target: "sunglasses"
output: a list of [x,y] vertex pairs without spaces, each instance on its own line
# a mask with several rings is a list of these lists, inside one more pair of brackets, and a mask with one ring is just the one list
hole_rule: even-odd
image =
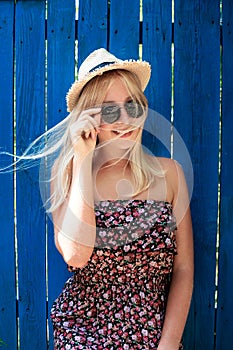
[[116,104],[111,104],[103,105],[101,109],[101,113],[102,119],[105,123],[111,124],[115,122],[120,119],[121,113],[121,109],[124,108],[130,118],[138,118],[142,116],[144,111],[143,110],[142,106],[134,101],[129,101],[125,103],[123,107]]

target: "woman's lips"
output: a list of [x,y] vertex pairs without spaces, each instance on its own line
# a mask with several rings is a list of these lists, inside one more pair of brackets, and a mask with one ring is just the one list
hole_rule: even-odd
[[119,138],[124,138],[128,137],[132,135],[133,131],[127,131],[129,132],[125,131],[113,130],[112,132],[116,135],[121,137]]

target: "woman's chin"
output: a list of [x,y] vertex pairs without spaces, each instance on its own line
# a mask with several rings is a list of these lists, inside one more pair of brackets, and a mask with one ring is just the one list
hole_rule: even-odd
[[112,152],[119,150],[126,150],[132,148],[135,144],[136,141],[127,137],[122,137],[116,136],[118,137],[114,138],[107,142],[108,146],[110,147]]

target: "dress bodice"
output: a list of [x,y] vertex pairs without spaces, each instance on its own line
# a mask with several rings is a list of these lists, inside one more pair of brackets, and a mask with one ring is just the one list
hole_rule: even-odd
[[81,269],[70,269],[75,271],[77,278],[85,283],[134,283],[144,283],[153,280],[160,284],[161,282],[158,276],[170,274],[172,270],[174,254],[176,254],[176,245],[175,234],[176,224],[175,219],[172,213],[172,206],[169,202],[150,200],[108,200],[95,203],[96,227],[96,241],[93,253],[87,265]]

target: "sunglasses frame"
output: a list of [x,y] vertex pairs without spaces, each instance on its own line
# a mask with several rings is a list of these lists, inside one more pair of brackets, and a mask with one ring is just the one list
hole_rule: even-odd
[[[139,118],[143,115],[144,111],[142,105],[132,100],[125,102],[122,107],[118,104],[111,103],[107,104],[104,104],[101,108],[101,116],[103,121],[108,124],[112,124],[121,118],[121,109],[124,108],[127,114],[130,118],[135,118],[133,119]],[[132,105],[134,110],[132,112]],[[137,111],[137,112],[135,116],[135,111]]]

